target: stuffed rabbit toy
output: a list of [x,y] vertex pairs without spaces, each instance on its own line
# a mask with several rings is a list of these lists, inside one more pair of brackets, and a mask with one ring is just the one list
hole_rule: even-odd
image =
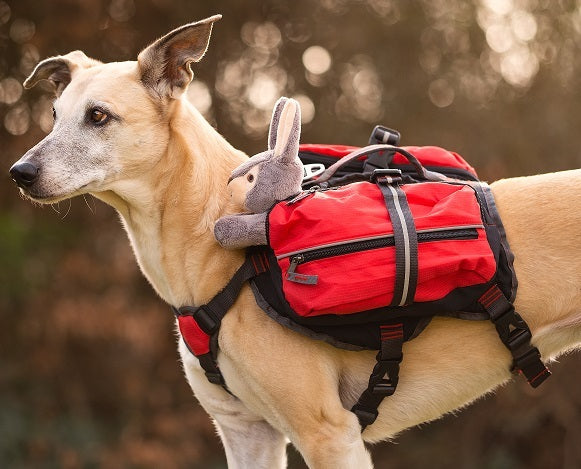
[[303,166],[298,156],[300,132],[300,109],[298,101],[283,97],[277,101],[274,108],[269,131],[268,150],[253,156],[233,171],[228,184],[234,201],[243,207],[247,213],[224,216],[217,220],[214,229],[215,238],[224,248],[235,249],[255,245],[267,244],[266,229],[267,212],[277,202],[299,193],[303,176]]

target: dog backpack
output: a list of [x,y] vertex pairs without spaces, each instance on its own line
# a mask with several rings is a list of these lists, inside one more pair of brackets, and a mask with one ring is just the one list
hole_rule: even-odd
[[[522,372],[534,388],[551,374],[541,361],[539,351],[530,343],[531,331],[512,306],[517,286],[510,249],[488,185],[478,181],[475,171],[457,155],[435,147],[399,147],[377,144],[351,151],[341,158],[346,149],[329,146],[317,146],[317,158],[328,157],[322,170],[310,175],[303,192],[273,206],[267,217],[268,245],[248,248],[246,260],[223,290],[204,306],[174,308],[184,341],[197,357],[211,382],[226,386],[216,363],[217,339],[221,320],[235,300],[243,284],[249,281],[258,304],[270,317],[289,328],[341,348],[352,350],[378,350],[377,360],[367,387],[352,410],[356,414],[363,429],[375,421],[381,401],[396,391],[403,342],[416,337],[436,314],[474,320],[492,320],[501,339],[513,356],[515,370]],[[455,178],[447,177],[434,169],[454,174]],[[414,154],[421,154],[426,168]],[[339,152],[339,158],[328,153]]]

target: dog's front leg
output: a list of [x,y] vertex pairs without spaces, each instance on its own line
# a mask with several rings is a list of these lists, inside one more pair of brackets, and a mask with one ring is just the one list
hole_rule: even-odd
[[196,358],[191,354],[180,339],[179,349],[187,379],[199,402],[213,418],[225,449],[229,469],[280,469],[285,468],[287,464],[286,451],[287,441],[286,437],[261,418],[247,408],[241,401],[227,393],[220,387],[208,382]]
[[319,409],[311,409],[316,412],[310,415],[311,419],[305,419],[305,422],[295,421],[294,430],[299,432],[292,437],[292,441],[302,455],[309,467],[313,469],[325,469],[329,468],[338,469],[373,469],[372,459],[364,445],[359,424],[355,415],[346,409],[332,408],[323,404]]
[[[221,338],[222,359],[220,365],[232,389],[247,406],[288,437],[301,454],[311,469],[368,469],[372,467],[371,459],[363,443],[360,427],[356,415],[344,408],[339,394],[341,367],[341,359],[336,349],[326,344],[311,340],[279,325],[261,312],[251,307],[233,311],[224,319]],[[260,340],[253,339],[252,332],[260,331]]]
[[214,415],[214,420],[225,449],[229,469],[282,469],[287,467],[286,447],[288,441],[283,434],[276,430],[268,423],[252,414],[241,402],[237,400],[238,406],[237,414],[227,413]]

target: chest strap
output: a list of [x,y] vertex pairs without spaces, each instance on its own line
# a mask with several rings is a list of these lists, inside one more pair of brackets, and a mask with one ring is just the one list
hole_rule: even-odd
[[264,251],[248,249],[245,261],[223,289],[206,304],[196,307],[191,306],[171,307],[177,318],[181,335],[189,351],[198,358],[207,378],[211,383],[221,385],[227,390],[226,384],[217,364],[218,340],[218,334],[222,319],[235,302],[244,284],[250,279],[268,270],[269,263]]

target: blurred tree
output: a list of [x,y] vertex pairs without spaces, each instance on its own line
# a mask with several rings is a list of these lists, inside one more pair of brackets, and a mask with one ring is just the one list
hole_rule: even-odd
[[[225,16],[216,26],[208,54],[199,65],[188,96],[230,142],[249,153],[263,150],[271,106],[280,95],[295,96],[302,104],[304,123],[303,141],[363,145],[374,124],[381,122],[401,130],[404,144],[437,144],[460,152],[488,179],[580,167],[578,129],[581,124],[580,74],[581,8],[577,2],[564,0],[328,0],[199,2],[160,0],[0,0],[0,170],[6,175],[11,163],[52,129],[52,104],[46,87],[24,92],[21,83],[41,58],[79,49],[103,61],[134,59],[141,48],[174,27],[220,12]],[[113,211],[88,197],[41,210],[21,200],[6,176],[0,194],[0,467],[32,467],[225,467],[223,454],[208,418],[194,401],[176,362],[172,316],[141,277]],[[580,374],[571,357],[555,368],[556,376],[534,394],[519,382],[463,412],[460,419],[449,418],[403,435],[399,445],[382,445],[373,449],[377,467],[500,468],[580,468],[581,393],[577,392]],[[299,457],[291,451],[291,467],[303,467]]]

